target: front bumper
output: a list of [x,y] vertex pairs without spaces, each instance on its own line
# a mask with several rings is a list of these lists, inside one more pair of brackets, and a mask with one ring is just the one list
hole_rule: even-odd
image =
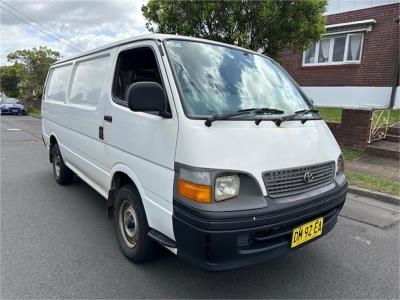
[[[300,207],[289,206],[285,209],[271,212],[268,207],[232,213],[228,212],[208,212],[195,209],[175,200],[174,205],[173,223],[178,257],[202,269],[210,271],[223,271],[256,264],[293,251],[327,234],[336,224],[338,215],[343,206],[347,192],[347,183],[340,185],[336,184],[334,188],[324,193],[310,197],[305,204]],[[319,217],[324,217],[324,225],[322,235],[295,248],[291,249],[291,234],[293,229]]]

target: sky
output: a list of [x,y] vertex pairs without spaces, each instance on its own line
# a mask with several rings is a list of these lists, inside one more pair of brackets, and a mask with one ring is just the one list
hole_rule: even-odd
[[[30,49],[34,47],[46,46],[59,52],[63,58],[79,53],[83,49],[88,50],[119,40],[147,32],[145,25],[146,21],[142,15],[141,8],[147,1],[143,0],[127,0],[123,1],[113,0],[104,1],[92,0],[71,1],[67,0],[44,0],[30,0],[24,1],[0,0],[0,24],[1,28],[0,45],[0,65],[8,64],[6,55],[18,49]],[[400,0],[329,0],[328,13],[336,13],[348,10],[383,4],[392,3]],[[61,39],[60,35],[66,39]]]
[[[87,50],[119,40],[147,32],[145,25],[146,22],[141,12],[141,6],[147,2],[146,0],[118,1],[48,1],[19,1],[1,0],[0,21],[1,28],[0,47],[0,65],[8,64],[7,59],[7,54],[19,49],[30,49],[34,47],[45,46],[57,51],[65,58],[83,51],[82,48]],[[32,22],[33,19],[44,27]],[[59,35],[64,36],[67,40],[61,39]],[[54,32],[49,32],[46,28]]]

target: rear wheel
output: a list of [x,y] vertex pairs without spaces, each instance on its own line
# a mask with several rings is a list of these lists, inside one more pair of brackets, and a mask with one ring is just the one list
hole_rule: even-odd
[[74,174],[64,163],[58,144],[55,144],[52,149],[53,153],[52,155],[53,159],[53,171],[56,182],[61,185],[66,185],[72,183],[74,179]]
[[149,238],[148,233],[150,231],[142,202],[140,196],[132,184],[128,184],[119,189],[116,194],[114,212],[114,225],[118,242],[123,253],[127,258],[137,263],[150,261],[155,258],[158,253],[159,245],[151,239]]

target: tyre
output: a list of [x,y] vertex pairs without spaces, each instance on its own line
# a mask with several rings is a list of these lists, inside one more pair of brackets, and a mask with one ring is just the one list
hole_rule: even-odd
[[118,242],[122,252],[127,258],[136,263],[140,263],[153,260],[157,255],[160,247],[156,242],[149,238],[148,233],[150,230],[140,196],[132,184],[128,184],[118,190],[115,197],[114,214],[114,226]]
[[55,144],[52,149],[53,153],[52,155],[53,159],[53,171],[56,182],[61,185],[66,185],[72,183],[74,179],[74,174],[64,163],[58,144]]

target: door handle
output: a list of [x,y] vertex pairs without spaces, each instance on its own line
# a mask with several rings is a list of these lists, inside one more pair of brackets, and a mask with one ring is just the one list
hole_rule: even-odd
[[104,120],[111,123],[112,121],[112,116],[108,115],[105,115],[104,118]]

